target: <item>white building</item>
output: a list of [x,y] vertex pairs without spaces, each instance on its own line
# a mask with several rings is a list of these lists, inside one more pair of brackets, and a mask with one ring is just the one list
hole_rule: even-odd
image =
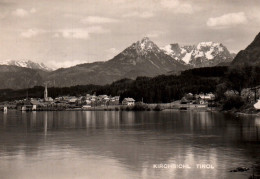
[[129,105],[130,106],[135,104],[135,100],[132,98],[124,98],[123,102],[122,100],[122,105]]
[[254,104],[254,108],[258,110],[260,109],[260,99],[258,99],[257,103]]
[[208,104],[208,102],[214,100],[215,99],[215,95],[213,93],[209,93],[207,94],[200,94],[196,97],[199,101],[199,104]]

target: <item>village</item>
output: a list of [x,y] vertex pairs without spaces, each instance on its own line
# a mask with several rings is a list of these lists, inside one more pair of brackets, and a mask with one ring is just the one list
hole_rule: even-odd
[[181,100],[173,101],[171,103],[153,104],[146,104],[141,101],[137,101],[130,97],[125,98],[120,100],[120,96],[99,95],[93,94],[87,94],[84,96],[62,96],[54,98],[48,96],[48,89],[45,85],[44,95],[44,99],[38,98],[28,98],[20,100],[13,100],[15,101],[1,103],[0,108],[5,111],[8,109],[14,109],[22,111],[47,111],[78,110],[138,110],[149,110],[153,109],[159,110],[172,108],[175,109],[185,110],[190,109],[206,109],[210,107],[214,106],[214,102],[215,96],[213,93],[201,94],[197,94],[193,95],[192,93],[185,94]]

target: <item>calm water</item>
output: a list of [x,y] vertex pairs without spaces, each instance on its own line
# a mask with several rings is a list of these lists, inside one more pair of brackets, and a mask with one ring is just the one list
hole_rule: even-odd
[[[242,166],[249,167],[260,165],[260,117],[247,116],[235,117],[219,113],[167,111],[159,112],[139,112],[91,111],[43,112],[32,112],[8,111],[8,114],[0,113],[0,178],[83,178],[130,178],[205,178],[248,178],[252,172],[252,167],[248,172],[238,173],[232,173],[228,171]],[[211,164],[215,169],[200,169],[195,166],[199,164]],[[157,164],[172,164],[170,168],[154,168]],[[189,165],[190,168],[174,168],[173,164],[179,164]]]

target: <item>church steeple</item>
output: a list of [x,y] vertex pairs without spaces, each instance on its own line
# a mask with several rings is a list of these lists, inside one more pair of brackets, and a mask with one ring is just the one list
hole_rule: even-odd
[[45,84],[44,96],[44,100],[47,101],[48,99],[48,93],[47,84]]

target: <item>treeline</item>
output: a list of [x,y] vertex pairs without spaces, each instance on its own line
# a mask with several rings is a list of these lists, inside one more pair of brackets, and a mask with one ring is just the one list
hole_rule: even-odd
[[[187,93],[191,93],[195,94],[212,92],[217,93],[218,97],[222,98],[225,91],[230,89],[238,91],[240,93],[243,88],[260,85],[260,67],[243,66],[232,68],[218,66],[216,67],[198,68],[185,71],[178,75],[161,75],[153,78],[145,77],[137,77],[136,80],[124,79],[117,81],[109,85],[102,86],[92,85],[77,86],[61,88],[53,88],[55,87],[48,88],[49,96],[53,97],[53,98],[66,95],[77,96],[96,93],[96,95],[106,94],[109,95],[116,96],[120,95],[120,100],[126,97],[132,97],[137,101],[142,101],[148,103],[158,103],[162,102],[165,103],[180,99]],[[0,90],[0,101],[8,101],[16,99],[24,99],[27,95],[28,91],[28,97],[37,98],[43,98],[44,87],[37,86],[33,88],[20,90],[12,90],[8,89],[4,90]]]
[[[19,100],[27,98],[42,98],[44,97],[44,93],[43,93],[45,88],[42,86],[36,86],[32,88],[18,90],[6,89],[0,90],[0,101],[8,101]],[[67,96],[65,95],[76,96],[84,95],[87,93],[92,93],[94,92],[102,86],[94,85],[84,85],[82,86],[76,86],[59,88],[57,87],[48,87],[48,96],[54,98],[60,96]]]

